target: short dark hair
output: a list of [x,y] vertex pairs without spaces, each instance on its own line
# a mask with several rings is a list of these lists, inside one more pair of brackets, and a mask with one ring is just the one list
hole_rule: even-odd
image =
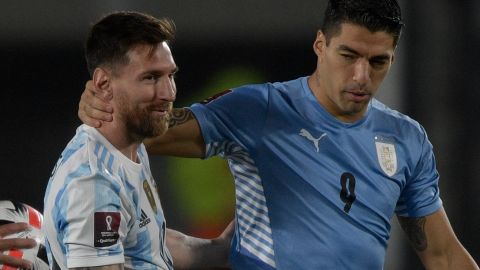
[[110,68],[113,70],[121,64],[128,64],[129,60],[127,53],[134,46],[142,44],[151,45],[153,48],[163,41],[169,42],[173,40],[175,35],[175,26],[172,20],[166,19],[158,19],[150,15],[137,12],[125,11],[110,14],[104,17],[92,26],[88,35],[85,46],[85,56],[89,73],[93,75],[95,68],[102,66]]
[[325,13],[321,30],[325,34],[327,45],[332,37],[340,33],[342,23],[351,23],[365,27],[373,32],[384,31],[392,35],[394,39],[394,46],[396,46],[404,24],[402,21],[401,10],[396,0],[329,0]]

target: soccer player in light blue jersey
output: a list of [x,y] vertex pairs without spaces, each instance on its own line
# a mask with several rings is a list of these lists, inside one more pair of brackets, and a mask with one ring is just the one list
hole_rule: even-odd
[[[91,28],[86,44],[86,60],[94,85],[104,94],[112,97],[111,105],[115,108],[114,120],[97,129],[81,124],[76,134],[62,153],[52,174],[45,194],[44,223],[50,265],[52,269],[174,269],[187,269],[209,266],[226,266],[230,237],[223,235],[214,240],[197,239],[166,228],[166,224],[155,183],[150,171],[148,156],[142,141],[148,137],[163,135],[168,128],[169,114],[176,96],[174,76],[177,68],[168,44],[174,38],[174,24],[170,21],[135,12],[117,12],[104,17]],[[169,242],[170,252],[165,242]]]
[[[400,8],[396,0],[329,0],[322,27],[312,45],[317,57],[317,66],[312,75],[289,81],[242,86],[222,93],[190,108],[174,110],[171,127],[164,136],[149,140],[146,144],[150,153],[156,154],[203,158],[219,155],[227,159],[235,181],[236,193],[236,226],[230,253],[231,264],[234,269],[342,269],[363,270],[382,269],[391,226],[390,219],[396,215],[426,269],[478,269],[477,265],[458,240],[450,225],[439,195],[439,177],[432,148],[425,131],[418,122],[384,105],[374,97],[394,60],[395,49],[403,27]],[[107,101],[94,98],[95,86],[89,83],[81,101],[79,115],[84,122],[97,126],[108,123]]]

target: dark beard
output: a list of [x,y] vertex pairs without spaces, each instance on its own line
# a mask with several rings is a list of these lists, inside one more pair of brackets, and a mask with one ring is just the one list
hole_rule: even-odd
[[168,127],[168,123],[169,115],[166,116],[159,121],[154,119],[151,115],[151,111],[147,108],[143,109],[129,109],[121,113],[125,121],[125,125],[128,131],[131,136],[136,137],[142,140],[146,138],[156,137],[162,135],[167,131]]

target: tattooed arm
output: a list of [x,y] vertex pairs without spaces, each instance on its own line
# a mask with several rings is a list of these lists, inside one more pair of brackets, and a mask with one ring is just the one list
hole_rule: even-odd
[[169,128],[165,135],[148,139],[144,141],[145,144],[149,153],[153,154],[170,155],[184,157],[195,157],[199,158],[204,156],[205,148],[203,138],[197,121],[192,112],[186,108],[174,108],[170,115]]
[[466,249],[461,244],[455,235],[452,229],[447,216],[443,208],[428,216],[415,218],[398,216],[399,223],[406,234],[411,244],[420,258],[426,269],[433,269],[437,270],[448,269],[461,269],[470,270],[479,269],[477,265]]

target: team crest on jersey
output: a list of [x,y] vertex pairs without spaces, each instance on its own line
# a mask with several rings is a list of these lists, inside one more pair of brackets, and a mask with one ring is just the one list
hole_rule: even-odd
[[391,177],[396,173],[397,169],[397,159],[395,145],[393,142],[385,138],[379,136],[375,136],[375,141],[377,156],[380,166],[386,175]]
[[152,194],[152,189],[151,189],[149,184],[147,180],[144,180],[143,182],[143,186],[145,193],[152,208],[152,209],[156,215],[157,211],[157,208],[153,193]]
[[219,98],[220,98],[220,97],[232,92],[232,90],[228,89],[229,90],[225,90],[214,95],[202,101],[201,104],[207,104]]

